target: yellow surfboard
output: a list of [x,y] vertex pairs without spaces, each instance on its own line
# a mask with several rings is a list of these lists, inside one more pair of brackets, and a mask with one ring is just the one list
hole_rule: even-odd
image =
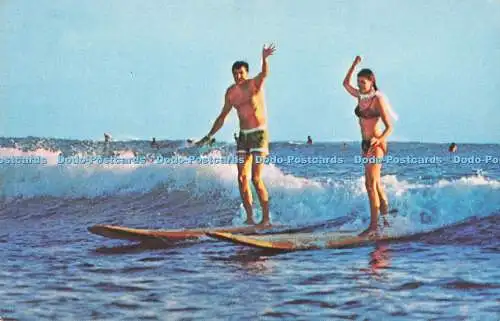
[[397,240],[407,236],[400,236],[390,231],[384,231],[381,235],[368,237],[367,236],[359,237],[360,231],[321,232],[311,233],[286,233],[263,235],[239,235],[228,232],[209,231],[206,234],[211,237],[233,243],[264,249],[290,251],[329,248],[343,248],[360,246],[381,241]]

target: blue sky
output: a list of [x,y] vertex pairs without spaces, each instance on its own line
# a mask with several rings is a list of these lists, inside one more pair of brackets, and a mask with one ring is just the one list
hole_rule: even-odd
[[[278,51],[270,60],[271,73],[265,87],[271,140],[304,140],[309,134],[317,141],[360,140],[360,131],[353,111],[356,102],[342,89],[342,80],[355,55],[363,56],[362,67],[369,67],[376,73],[379,86],[388,97],[399,117],[392,138],[399,141],[499,143],[500,139],[499,97],[500,79],[500,0],[435,1],[347,1],[225,1],[138,1],[122,0],[108,1],[16,0],[7,0],[0,3],[0,136],[34,136],[87,139],[102,139],[103,132],[109,132],[117,139],[174,139],[197,138],[207,133],[221,108],[225,90],[233,81],[230,68],[234,60],[245,59],[250,63],[250,75],[259,71],[262,45],[273,41]],[[216,138],[229,141],[239,125],[234,110]]]

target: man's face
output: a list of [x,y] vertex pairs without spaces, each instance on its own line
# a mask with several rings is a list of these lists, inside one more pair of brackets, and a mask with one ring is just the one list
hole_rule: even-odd
[[232,73],[236,84],[240,84],[241,83],[245,80],[247,79],[248,73],[245,67],[243,66],[237,69],[233,69]]

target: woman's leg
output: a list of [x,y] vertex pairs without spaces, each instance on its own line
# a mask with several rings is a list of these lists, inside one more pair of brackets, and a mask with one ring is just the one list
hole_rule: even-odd
[[370,224],[368,228],[360,236],[364,236],[377,231],[378,225],[378,216],[380,208],[380,201],[379,196],[377,190],[377,173],[379,176],[381,164],[366,164],[365,167],[365,185],[367,192],[369,200],[370,210]]
[[370,224],[367,230],[359,235],[364,236],[377,231],[378,227],[378,215],[381,210],[381,202],[387,203],[386,195],[381,187],[380,176],[382,165],[381,161],[384,153],[382,148],[373,147],[370,151],[372,153],[366,153],[366,157],[373,157],[376,161],[376,162],[365,164],[365,185],[369,199],[370,209]]

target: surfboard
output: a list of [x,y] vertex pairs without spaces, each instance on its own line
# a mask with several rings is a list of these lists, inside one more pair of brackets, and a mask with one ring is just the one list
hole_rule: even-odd
[[212,228],[180,229],[139,229],[113,225],[95,225],[88,228],[88,232],[105,237],[115,239],[119,239],[143,242],[146,241],[158,240],[169,241],[179,241],[199,238],[206,235],[209,232],[219,232],[240,233],[251,234],[282,227],[279,225],[268,225],[264,226],[260,225],[238,226],[232,226]]
[[383,233],[375,237],[359,236],[362,231],[315,232],[317,233],[282,233],[266,235],[238,235],[230,232],[210,231],[206,233],[209,236],[220,240],[261,249],[289,251],[318,249],[333,248],[343,248],[360,246],[381,241],[387,241],[401,239],[403,236],[393,233],[389,230],[385,230]]

